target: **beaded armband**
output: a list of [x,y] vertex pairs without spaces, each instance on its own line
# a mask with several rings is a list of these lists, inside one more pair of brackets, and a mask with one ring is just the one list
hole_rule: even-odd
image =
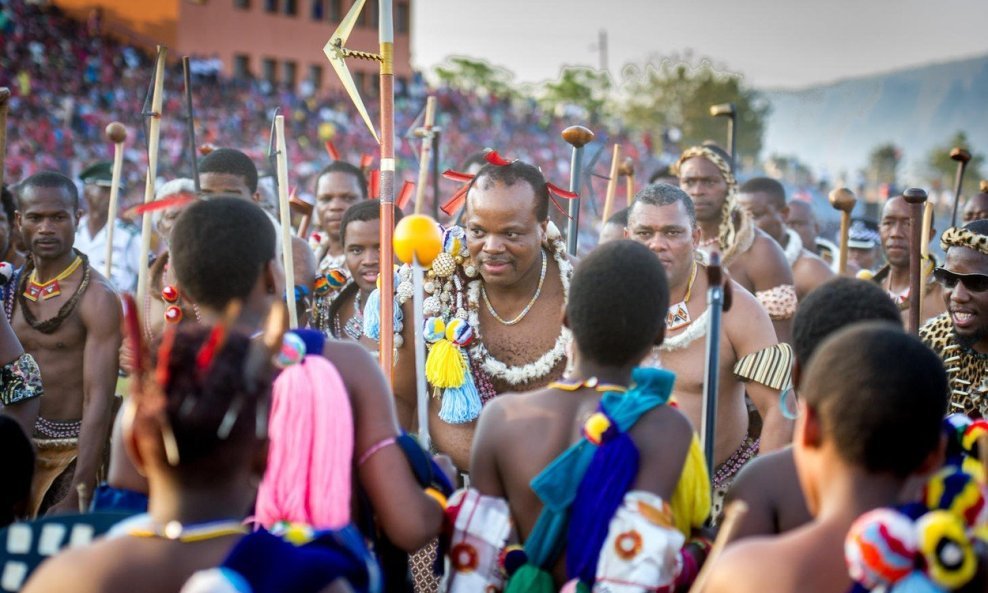
[[0,368],[0,403],[6,406],[22,401],[41,396],[43,392],[40,369],[32,356],[28,353],[24,353],[16,359]]

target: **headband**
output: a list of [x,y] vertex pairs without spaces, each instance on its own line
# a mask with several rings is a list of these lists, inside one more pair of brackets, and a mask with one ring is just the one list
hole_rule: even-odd
[[983,235],[975,233],[963,227],[953,227],[948,229],[941,235],[941,246],[945,251],[950,247],[966,247],[977,251],[988,256],[988,235]]
[[717,167],[728,186],[728,194],[730,195],[736,192],[737,188],[737,183],[729,163],[719,154],[711,148],[704,146],[695,146],[686,149],[672,167],[672,172],[678,177],[680,173],[681,166],[689,159],[699,157],[707,159]]

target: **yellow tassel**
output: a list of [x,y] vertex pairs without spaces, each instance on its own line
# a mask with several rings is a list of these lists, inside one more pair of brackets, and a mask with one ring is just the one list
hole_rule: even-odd
[[463,385],[465,372],[464,359],[459,347],[445,338],[434,343],[430,349],[426,362],[426,376],[430,384],[439,388],[457,388]]

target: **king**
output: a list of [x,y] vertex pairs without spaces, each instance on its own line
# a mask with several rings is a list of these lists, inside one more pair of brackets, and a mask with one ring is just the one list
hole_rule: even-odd
[[[561,312],[566,301],[572,268],[558,229],[548,220],[550,193],[554,188],[536,167],[522,162],[490,160],[470,182],[466,194],[464,226],[445,229],[443,250],[428,273],[424,309],[429,350],[425,371],[435,398],[431,399],[429,425],[436,449],[449,455],[461,471],[468,471],[475,423],[483,404],[503,392],[536,390],[561,377],[566,364],[569,333],[563,326]],[[394,373],[394,389],[399,410],[407,410],[400,417],[410,418],[415,407],[415,372],[411,323],[406,326]],[[412,287],[407,269],[399,273],[398,295],[406,319],[411,319]]]

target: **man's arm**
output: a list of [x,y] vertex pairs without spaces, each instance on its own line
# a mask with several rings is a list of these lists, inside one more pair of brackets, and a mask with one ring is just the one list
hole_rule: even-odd
[[[791,269],[780,246],[761,231],[756,231],[755,241],[749,251],[746,260],[745,271],[752,285],[752,293],[770,290],[783,285],[795,286]],[[773,319],[772,323],[779,342],[790,342],[791,338],[791,316],[785,319]]]
[[[731,310],[725,315],[725,331],[739,361],[747,355],[756,353],[778,343],[769,316],[755,298],[735,283],[733,290],[733,302]],[[754,381],[746,381],[745,389],[758,410],[763,422],[760,446],[760,452],[767,452],[784,446],[791,441],[792,422],[784,417],[779,406],[779,397],[780,391]]]
[[325,354],[338,369],[347,387],[353,408],[355,435],[354,455],[356,459],[377,448],[357,469],[360,482],[364,488],[382,528],[394,544],[405,551],[412,552],[421,548],[439,533],[444,513],[439,504],[425,492],[414,476],[408,461],[398,445],[384,445],[399,433],[391,393],[376,363],[365,349],[355,342],[327,342]]
[[119,299],[114,291],[94,271],[94,279],[83,299],[79,313],[86,328],[86,339],[83,354],[83,411],[79,439],[79,452],[72,486],[67,496],[57,506],[56,512],[78,512],[78,484],[85,484],[88,493],[92,493],[96,485],[96,478],[109,437],[109,431],[112,420],[112,404],[118,373],[118,357],[122,340],[121,323],[122,311]]
[[392,386],[400,425],[408,432],[413,432],[417,430],[417,425],[419,421],[427,422],[429,419],[417,420],[417,385],[414,340],[413,305],[412,299],[408,299],[402,306],[403,318],[403,328],[401,334],[403,341],[402,348],[398,347],[392,374]]
[[[33,433],[34,427],[40,409],[41,397],[29,397],[2,407],[2,413],[15,419],[29,438]],[[0,365],[5,365],[14,362],[24,354],[24,350],[12,329],[6,315],[0,315]]]

